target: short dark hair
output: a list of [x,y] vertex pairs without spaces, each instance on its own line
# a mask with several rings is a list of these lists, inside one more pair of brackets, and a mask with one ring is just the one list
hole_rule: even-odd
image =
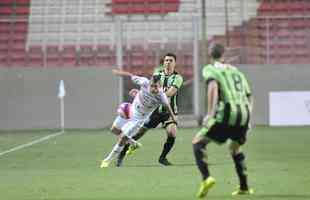
[[211,49],[211,53],[210,53],[213,59],[218,59],[222,57],[224,53],[225,49],[223,45],[218,43],[217,43],[213,45]]
[[173,57],[176,62],[176,55],[173,53],[167,53],[167,55],[166,53],[164,57],[169,56],[169,57]]
[[156,83],[160,82],[160,75],[154,75],[151,77],[151,81],[152,83]]

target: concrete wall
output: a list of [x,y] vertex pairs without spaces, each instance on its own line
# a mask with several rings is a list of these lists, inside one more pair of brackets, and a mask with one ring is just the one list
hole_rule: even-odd
[[252,65],[246,65],[239,66],[240,70],[247,74],[249,80],[252,86],[252,90],[254,95],[254,122],[257,124],[268,124],[269,114],[269,92],[274,91],[310,91],[310,64],[308,65],[266,65],[262,66]]
[[[116,106],[118,105],[118,78],[112,74],[110,69],[92,68],[50,68],[46,69],[34,68],[0,68],[0,129],[20,129],[43,128],[58,128],[60,124],[59,118],[60,112],[57,94],[59,80],[64,79],[67,92],[65,99],[65,124],[67,128],[101,128],[110,125],[115,115]],[[257,124],[268,124],[268,95],[270,91],[299,91],[310,90],[310,66],[306,65],[290,66],[292,65],[264,66],[255,66],[257,65],[245,66],[240,66],[240,69],[247,75],[252,86],[255,100],[254,122]],[[183,118],[187,123],[189,118]],[[181,121],[180,124],[186,124]]]
[[111,69],[91,68],[50,68],[46,69],[34,68],[0,68],[0,92],[1,96],[0,107],[0,129],[21,129],[44,128],[58,128],[60,124],[60,103],[57,97],[59,80],[64,79],[67,93],[65,99],[65,126],[68,128],[95,128],[106,127],[113,120],[116,107],[118,104],[118,78],[111,73]]

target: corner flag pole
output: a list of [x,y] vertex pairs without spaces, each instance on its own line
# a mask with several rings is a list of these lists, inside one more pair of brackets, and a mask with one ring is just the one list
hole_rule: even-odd
[[64,82],[62,79],[59,83],[58,96],[58,97],[60,100],[60,119],[61,125],[60,123],[61,131],[64,132],[65,123],[64,122],[64,98],[66,94]]

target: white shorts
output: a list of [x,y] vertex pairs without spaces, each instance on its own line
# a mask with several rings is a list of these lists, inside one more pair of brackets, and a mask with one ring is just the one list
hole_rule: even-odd
[[136,135],[138,131],[142,126],[143,125],[145,120],[136,120],[132,119],[128,121],[122,128],[122,130],[121,128],[123,134],[130,138],[131,138],[135,135]]
[[120,130],[121,130],[124,125],[128,122],[129,122],[129,119],[126,119],[120,116],[117,116],[114,121],[112,126]]

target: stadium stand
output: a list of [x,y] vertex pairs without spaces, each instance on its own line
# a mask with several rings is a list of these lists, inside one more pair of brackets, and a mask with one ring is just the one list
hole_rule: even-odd
[[[124,52],[123,56],[124,66],[140,67],[145,65],[150,66],[158,64],[159,56],[168,51],[177,52],[179,64],[185,68],[192,65],[193,37],[193,16],[201,11],[200,1],[190,0],[85,0],[81,1],[69,0],[53,0],[49,1],[33,0],[1,0],[0,5],[0,65],[5,67],[14,66],[45,66],[49,67],[58,66],[116,66],[117,25],[115,19],[122,18],[123,42]],[[225,9],[224,1],[217,1],[207,1],[207,33],[210,41],[220,41],[228,45],[234,53],[238,51],[239,56],[235,61],[240,63],[309,63],[309,52],[310,2],[305,0],[295,0],[229,1],[228,9],[229,31],[226,30]]]
[[232,48],[239,48],[245,50],[243,59],[240,63],[264,64],[268,63],[273,64],[288,64],[292,63],[303,64],[309,63],[310,35],[309,37],[310,23],[310,13],[308,8],[310,4],[310,2],[305,0],[262,0],[257,10],[257,17],[251,19],[245,22],[240,26],[235,26],[229,31],[227,35],[220,35],[213,38],[216,41],[226,42]]
[[127,15],[136,14],[158,14],[162,15],[167,14],[171,12],[178,12],[180,1],[178,0],[113,0],[111,1],[113,2],[105,4],[111,9],[111,13],[109,14],[129,14]]
[[27,37],[28,17],[29,16],[30,0],[2,0],[0,3],[0,66],[10,67],[11,66],[26,66],[27,60],[27,55],[25,51],[25,46]]

